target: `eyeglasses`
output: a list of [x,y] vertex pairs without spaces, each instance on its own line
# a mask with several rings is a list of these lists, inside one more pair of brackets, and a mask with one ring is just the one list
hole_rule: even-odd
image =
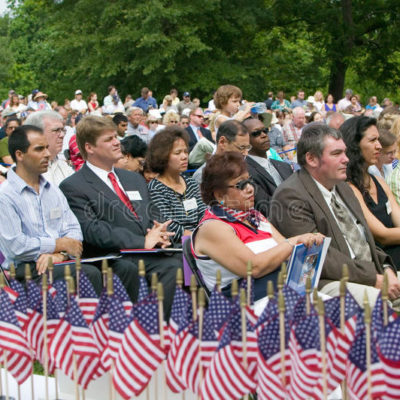
[[263,133],[268,134],[268,129],[264,128],[262,129],[251,132],[251,136],[253,137],[257,137],[261,135]]
[[66,133],[66,129],[64,127],[60,128],[62,127],[58,128],[55,128],[51,130],[52,133],[56,133],[57,135],[64,134]]
[[158,124],[158,121],[149,121],[149,124]]
[[199,118],[204,119],[204,116],[203,115],[199,115],[195,114],[193,115]]
[[242,191],[243,190],[248,186],[246,185],[250,185],[253,187],[256,185],[252,179],[253,178],[247,178],[249,179],[242,180],[238,182],[234,185],[229,185],[226,187],[231,188],[235,188]]
[[232,143],[233,146],[241,152],[241,153],[250,151],[252,148],[252,146],[251,145],[245,146],[239,146],[234,143]]
[[178,121],[170,121],[171,124],[178,124]]

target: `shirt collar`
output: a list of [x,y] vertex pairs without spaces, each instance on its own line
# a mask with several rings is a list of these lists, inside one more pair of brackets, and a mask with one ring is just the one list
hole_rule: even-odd
[[104,181],[107,181],[108,179],[108,174],[112,171],[115,175],[114,167],[112,167],[111,171],[108,171],[105,170],[94,165],[88,161],[86,161],[87,166],[98,176]]
[[331,204],[332,194],[335,194],[336,198],[337,196],[336,187],[335,185],[331,191],[330,191],[323,185],[314,178],[312,177],[313,180],[317,186],[321,193],[327,203],[327,204]]
[[[36,192],[33,188],[24,181],[15,171],[16,165],[15,167],[15,163],[9,170],[7,174],[7,181],[14,187],[16,191],[20,194],[26,189],[33,190]],[[51,184],[41,175],[40,174],[39,183],[39,192],[41,193],[42,189]]]

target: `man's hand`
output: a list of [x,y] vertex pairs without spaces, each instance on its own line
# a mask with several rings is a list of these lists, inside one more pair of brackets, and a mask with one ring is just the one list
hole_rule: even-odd
[[[399,280],[394,272],[389,268],[387,268],[388,282],[389,283],[388,288],[388,293],[390,300],[394,300],[400,298],[400,284]],[[379,274],[378,273],[376,280],[376,282],[375,287],[378,289],[382,289],[383,283],[383,275]]]
[[74,239],[72,238],[64,237],[56,240],[56,247],[54,252],[57,253],[63,251],[67,252],[68,254],[73,256],[76,257],[80,257],[83,249],[82,244],[79,240]]
[[61,262],[64,261],[64,255],[59,253],[54,253],[50,254],[46,253],[42,253],[39,257],[36,263],[36,268],[39,275],[41,275],[47,270],[49,259],[52,258],[53,263]]
[[159,245],[160,247],[165,248],[171,245],[169,238],[175,234],[166,230],[168,225],[172,222],[169,220],[161,224],[160,222],[154,221],[154,225],[152,229],[147,229],[147,234],[145,237],[145,243],[144,245],[146,249],[151,249]]

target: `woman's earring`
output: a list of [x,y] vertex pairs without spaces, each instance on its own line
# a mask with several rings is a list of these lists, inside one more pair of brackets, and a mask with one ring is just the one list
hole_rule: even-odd
[[221,199],[220,204],[223,205],[224,203],[223,199],[222,201]]

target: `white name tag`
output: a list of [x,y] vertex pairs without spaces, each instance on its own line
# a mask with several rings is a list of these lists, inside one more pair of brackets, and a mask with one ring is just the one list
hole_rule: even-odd
[[386,203],[387,214],[390,215],[392,211],[390,202],[389,199]]
[[191,210],[199,208],[198,207],[197,202],[195,198],[191,198],[183,201],[183,205],[186,212]]
[[50,210],[50,219],[57,219],[61,217],[62,213],[60,208],[55,208]]
[[128,198],[132,201],[142,200],[142,198],[139,191],[127,191]]

